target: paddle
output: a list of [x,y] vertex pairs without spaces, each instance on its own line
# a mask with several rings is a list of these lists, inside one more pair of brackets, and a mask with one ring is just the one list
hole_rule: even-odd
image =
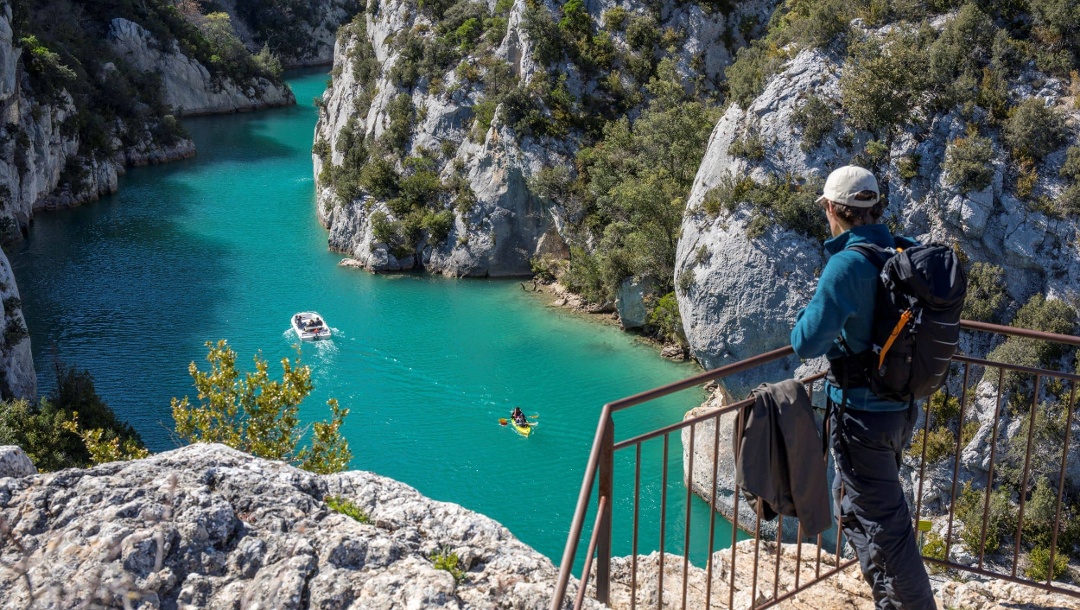
[[503,418],[500,418],[498,421],[501,426],[506,426],[508,423],[507,419]]

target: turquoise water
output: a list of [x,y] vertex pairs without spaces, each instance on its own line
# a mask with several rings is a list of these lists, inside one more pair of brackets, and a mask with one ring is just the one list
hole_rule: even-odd
[[[316,221],[310,148],[316,116],[311,100],[323,91],[326,74],[308,72],[289,80],[301,104],[292,108],[185,121],[200,151],[194,159],[130,171],[117,194],[77,209],[37,215],[30,239],[12,258],[32,339],[42,394],[54,385],[54,360],[90,371],[105,402],[136,427],[153,451],[174,448],[169,399],[187,395],[196,399],[186,367],[193,360],[206,369],[204,342],[226,338],[246,371],[259,351],[279,374],[278,360],[296,356],[289,320],[294,311],[317,310],[335,330],[332,341],[302,345],[302,361],[312,367],[315,392],[301,407],[306,421],[326,418],[328,396],[352,410],[344,430],[355,456],[351,466],[404,481],[432,498],[458,503],[490,516],[558,563],[561,555],[602,404],[688,376],[697,369],[661,360],[655,350],[617,330],[544,305],[515,281],[451,280],[420,275],[378,276],[337,266],[342,255],[327,251],[327,233]],[[701,400],[700,392],[690,391],[616,418],[619,439],[675,420]],[[685,489],[681,483],[681,450],[674,436],[670,450],[668,550],[681,549]],[[643,475],[642,552],[655,548],[659,530],[656,502],[662,469],[648,466]],[[539,417],[533,436],[527,440],[497,422],[516,405]],[[629,499],[618,504],[616,552],[629,553]],[[707,524],[707,507],[694,501],[694,523]],[[621,473],[632,476],[632,456],[620,457]],[[717,545],[727,545],[731,530],[721,523]],[[659,442],[648,445],[647,457],[663,450]]]

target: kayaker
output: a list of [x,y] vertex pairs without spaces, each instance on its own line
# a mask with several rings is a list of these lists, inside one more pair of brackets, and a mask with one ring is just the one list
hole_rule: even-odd
[[528,422],[526,417],[519,407],[515,407],[511,414],[511,416],[517,426],[528,426]]

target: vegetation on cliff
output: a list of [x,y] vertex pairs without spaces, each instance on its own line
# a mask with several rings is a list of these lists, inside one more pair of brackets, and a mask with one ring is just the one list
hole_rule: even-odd
[[128,423],[120,421],[97,393],[90,373],[57,364],[57,387],[36,405],[24,400],[0,401],[0,445],[16,445],[21,447],[40,471],[51,471],[74,467],[86,467],[101,461],[104,450],[114,447],[125,450],[124,455],[140,456],[145,450],[141,437]]
[[[1075,103],[1080,87],[1080,5],[1063,0],[1034,0],[1021,4],[991,0],[949,0],[927,3],[912,3],[899,0],[865,3],[847,3],[830,0],[787,2],[774,15],[767,35],[740,51],[727,73],[728,100],[745,108],[761,93],[768,78],[803,49],[820,47],[841,57],[840,99],[824,103],[819,96],[807,95],[799,118],[805,150],[817,149],[831,136],[830,144],[852,147],[855,132],[869,132],[873,136],[862,150],[851,149],[851,160],[875,170],[883,177],[883,193],[889,195],[888,167],[893,166],[902,180],[917,175],[918,158],[890,158],[891,142],[902,132],[954,111],[967,122],[967,134],[949,143],[945,164],[949,184],[962,192],[985,189],[992,176],[992,136],[1004,143],[1008,157],[1007,187],[1033,208],[1055,217],[1080,214],[1080,178],[1070,165],[1059,173],[1069,182],[1064,194],[1048,190],[1040,172],[1047,172],[1042,161],[1067,143],[1061,110],[1021,91],[1035,70],[1047,78],[1068,82]],[[768,208],[757,206],[758,214],[767,216],[766,223],[806,232],[800,217],[770,214]]]
[[[238,41],[225,13],[184,16],[176,7],[162,0],[111,0],[87,3],[68,0],[41,2],[12,0],[12,25],[15,45],[22,48],[23,94],[42,106],[66,107],[70,101],[73,111],[59,128],[63,135],[78,138],[80,159],[110,159],[115,152],[140,145],[171,146],[187,134],[163,99],[162,82],[157,74],[140,71],[118,57],[106,40],[112,19],[125,18],[145,28],[164,49],[175,43],[183,54],[202,63],[214,77],[246,82],[258,76],[279,83],[272,56],[253,57]],[[59,185],[75,193],[82,190],[87,164],[75,161],[67,163]],[[26,132],[7,134],[15,142],[14,160],[20,171],[25,171],[25,157],[30,147]]]

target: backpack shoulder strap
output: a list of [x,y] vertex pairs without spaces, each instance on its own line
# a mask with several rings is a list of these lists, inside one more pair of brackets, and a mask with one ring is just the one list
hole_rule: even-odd
[[883,268],[887,260],[892,257],[892,252],[881,246],[867,242],[853,244],[847,248],[858,252],[864,256],[880,270]]

